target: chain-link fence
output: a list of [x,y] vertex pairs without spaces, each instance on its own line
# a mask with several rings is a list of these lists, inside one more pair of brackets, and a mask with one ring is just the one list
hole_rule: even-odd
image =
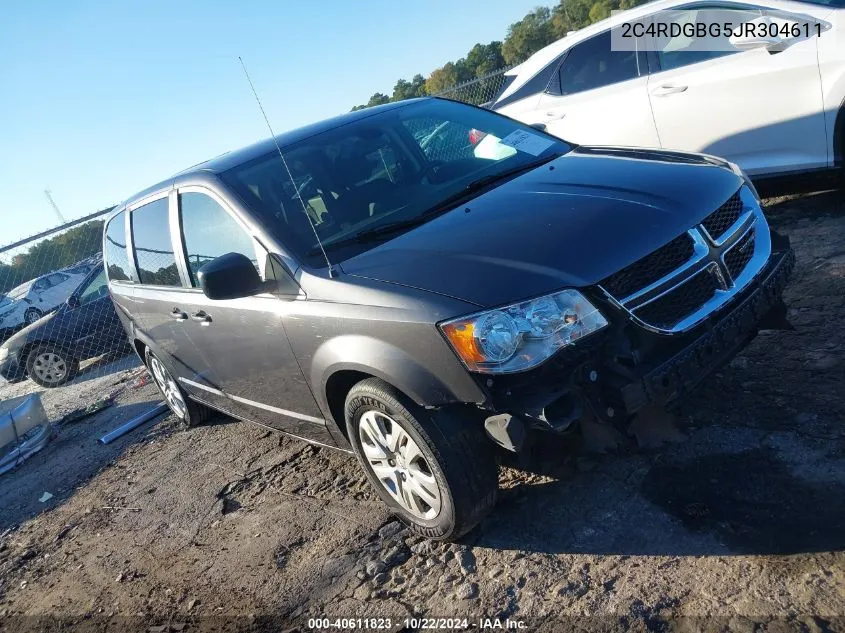
[[509,68],[504,68],[466,82],[438,93],[436,96],[484,107],[490,107],[498,95],[506,88],[509,77],[505,74]]
[[57,407],[59,411],[79,406],[79,399],[68,392],[73,386],[117,371],[123,365],[113,362],[130,351],[125,334],[109,295],[101,251],[104,220],[110,210],[104,210],[68,224],[0,248],[0,401],[38,391],[61,392],[58,397],[67,400],[68,407]]

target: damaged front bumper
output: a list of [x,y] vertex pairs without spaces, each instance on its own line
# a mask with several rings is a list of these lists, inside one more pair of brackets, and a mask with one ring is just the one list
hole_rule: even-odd
[[677,401],[697,386],[702,380],[735,357],[756,335],[760,329],[775,327],[781,328],[785,326],[784,309],[781,297],[783,290],[794,267],[795,256],[791,248],[773,255],[768,265],[746,296],[732,306],[729,312],[720,316],[711,328],[670,358],[645,373],[638,379],[620,388],[621,398],[626,411],[632,414],[650,403],[665,406]]
[[590,346],[565,351],[554,366],[524,377],[521,382],[500,383],[491,388],[493,414],[486,419],[485,427],[493,440],[513,452],[520,449],[528,428],[557,432],[566,431],[585,416],[620,427],[646,407],[672,409],[703,380],[732,359],[763,329],[789,329],[781,296],[795,264],[795,256],[786,238],[772,234],[777,246],[765,266],[750,285],[722,310],[713,314],[692,332],[682,335],[662,336],[640,332],[631,322],[620,324],[616,330]]

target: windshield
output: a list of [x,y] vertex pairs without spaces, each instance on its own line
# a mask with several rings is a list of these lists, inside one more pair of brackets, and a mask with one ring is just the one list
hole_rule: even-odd
[[11,290],[7,293],[8,298],[13,299],[19,299],[27,294],[34,282],[30,281],[16,287]]
[[[472,193],[471,185],[483,182],[487,186],[522,169],[570,150],[570,146],[559,139],[508,118],[475,107],[444,100],[430,99],[379,113],[314,136],[302,142],[282,149],[292,180],[276,151],[225,172],[221,178],[246,201],[274,234],[302,261],[318,267],[326,266],[314,234],[315,229],[334,264],[396,235],[382,229],[388,225],[408,227],[426,220],[435,212],[445,211],[463,192]],[[361,236],[379,234],[379,240],[355,240]]]

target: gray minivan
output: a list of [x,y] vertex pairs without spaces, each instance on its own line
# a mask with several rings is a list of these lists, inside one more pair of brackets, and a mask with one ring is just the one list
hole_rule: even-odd
[[636,414],[649,407],[675,407],[696,383],[736,355],[762,328],[787,327],[781,293],[795,260],[787,239],[769,230],[754,186],[735,165],[710,156],[625,148],[578,147],[490,111],[441,99],[421,99],[362,110],[287,133],[196,166],[136,195],[118,207],[105,226],[104,249],[110,291],[127,334],[175,414],[188,426],[204,421],[212,408],[323,445],[355,453],[382,499],[418,533],[434,539],[455,539],[478,523],[496,502],[498,453],[522,450],[538,433],[580,433],[622,438]]

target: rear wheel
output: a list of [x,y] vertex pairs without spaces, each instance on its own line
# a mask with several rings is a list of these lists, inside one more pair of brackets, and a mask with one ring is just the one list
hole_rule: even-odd
[[196,426],[206,421],[210,417],[211,409],[189,399],[185,393],[158,357],[147,348],[145,352],[145,359],[147,367],[156,385],[164,397],[167,404],[175,416],[179,419],[180,425],[184,428]]
[[384,502],[419,534],[435,540],[455,540],[475,527],[494,506],[498,487],[498,469],[492,445],[480,425],[455,414],[444,411],[429,411],[418,406],[385,382],[375,378],[362,381],[353,387],[347,396],[345,409],[348,433],[352,446],[370,481]]
[[35,383],[46,388],[53,388],[63,385],[74,377],[78,371],[78,361],[67,351],[51,344],[41,344],[32,349],[28,354],[26,360],[27,374]]

